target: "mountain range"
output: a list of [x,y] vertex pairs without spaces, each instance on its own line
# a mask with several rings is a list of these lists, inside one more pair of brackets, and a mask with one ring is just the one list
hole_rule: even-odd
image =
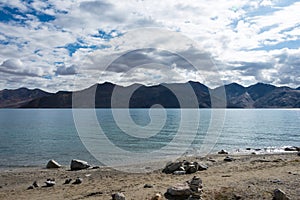
[[[51,93],[38,89],[31,90],[26,88],[21,88],[14,90],[3,89],[0,93],[0,108],[72,108],[72,102],[76,107],[85,108],[89,108],[93,107],[100,108],[148,108],[153,106],[160,105],[166,108],[193,108],[197,107],[202,108],[220,107],[235,108],[300,108],[300,87],[296,89],[288,87],[277,87],[273,85],[261,83],[245,87],[236,83],[232,83],[224,86],[226,95],[226,102],[222,100],[222,91],[224,91],[222,86],[212,89],[198,82],[190,81],[186,83],[163,84],[152,86],[147,86],[136,84],[126,87],[121,86],[106,82],[102,84],[96,84],[83,90],[74,92],[64,91],[60,91],[56,93]],[[72,101],[72,97],[76,97],[76,102]]]

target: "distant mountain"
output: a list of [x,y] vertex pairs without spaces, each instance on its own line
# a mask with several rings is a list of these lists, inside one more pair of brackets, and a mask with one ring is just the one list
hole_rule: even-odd
[[12,90],[5,89],[1,91],[0,92],[0,108],[15,108],[20,107],[25,104],[34,99],[36,99],[42,97],[50,96],[51,94],[52,93],[48,93],[39,89],[29,90],[31,89],[23,88],[18,88],[20,89]]
[[[153,106],[160,105],[166,108],[210,108],[214,102],[214,107],[241,108],[300,108],[300,88],[294,89],[287,87],[277,87],[272,85],[261,83],[245,87],[236,83],[232,83],[219,88],[211,89],[198,82],[190,81],[186,83],[162,84],[154,86],[147,86],[136,84],[126,87],[119,86],[111,83],[96,84],[83,90],[74,92],[62,91],[55,93],[48,93],[38,89],[32,90],[22,88],[15,90],[6,90],[0,91],[0,108],[8,107],[19,108],[72,108],[72,106],[83,108],[88,108],[92,107],[101,108],[109,108],[113,107],[118,108],[148,108]],[[222,104],[222,92],[225,88],[227,105]],[[75,95],[76,101],[71,101]],[[196,95],[190,95],[192,91]]]

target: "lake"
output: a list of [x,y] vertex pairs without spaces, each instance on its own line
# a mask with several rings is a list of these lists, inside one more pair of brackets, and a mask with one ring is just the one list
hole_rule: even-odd
[[48,160],[53,159],[64,165],[68,165],[73,158],[82,159],[94,164],[117,164],[128,160],[137,161],[141,158],[148,159],[155,159],[186,154],[201,155],[209,152],[214,153],[222,149],[237,152],[246,152],[246,148],[262,149],[262,151],[280,151],[285,146],[300,146],[300,109],[202,109],[198,110],[192,109],[150,109],[122,109],[76,109],[74,113],[71,109],[0,109],[0,168],[35,166],[45,166]]

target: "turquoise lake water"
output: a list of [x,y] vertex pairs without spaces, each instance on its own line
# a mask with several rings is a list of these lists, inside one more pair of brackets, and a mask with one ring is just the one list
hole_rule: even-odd
[[[294,109],[287,110],[281,109],[236,109],[218,110],[215,115],[211,109],[191,110],[170,109],[162,110],[152,110],[150,114],[148,109],[113,110],[109,109],[96,109],[95,114],[98,125],[93,124],[85,110],[77,112],[77,116],[82,114],[82,118],[77,120],[75,125],[72,109],[0,109],[0,168],[31,166],[45,166],[48,160],[53,159],[67,166],[73,158],[82,159],[94,164],[100,164],[88,151],[97,152],[98,160],[116,153],[112,148],[116,148],[120,150],[138,155],[147,155],[154,151],[158,151],[167,146],[167,150],[161,151],[161,158],[183,150],[188,154],[201,152],[201,147],[208,145],[210,152],[214,153],[221,149],[225,149],[230,151],[243,150],[248,147],[264,149],[268,147],[274,150],[287,146],[300,146],[300,109]],[[221,120],[213,121],[220,111],[222,115]],[[193,116],[198,112],[199,121]],[[128,112],[131,122],[125,117]],[[174,139],[178,134],[182,136],[178,139]],[[89,146],[84,146],[82,141]],[[212,138],[206,138],[209,134]],[[188,139],[182,142],[182,138]],[[101,127],[101,133],[98,132]]]

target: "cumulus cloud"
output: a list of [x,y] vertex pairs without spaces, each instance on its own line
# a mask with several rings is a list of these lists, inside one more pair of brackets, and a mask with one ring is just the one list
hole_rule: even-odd
[[9,74],[23,76],[34,76],[32,77],[40,76],[42,72],[39,68],[33,68],[27,67],[23,64],[21,60],[17,59],[7,59],[9,60],[5,60],[0,66],[0,71]]
[[73,75],[77,74],[77,67],[74,65],[67,67],[63,64],[64,65],[57,66],[56,70],[54,71],[56,75]]
[[[5,75],[0,83],[1,89],[10,85],[17,86],[17,81],[21,85],[36,86],[41,85],[52,90],[70,88],[75,86],[81,89],[97,82],[112,81],[123,85],[135,82],[147,84],[165,82],[197,80],[212,86],[220,84],[220,77],[225,82],[237,82],[247,85],[260,81],[279,85],[300,86],[299,62],[300,40],[299,26],[300,22],[300,2],[263,0],[265,1],[239,0],[231,1],[223,0],[196,2],[192,0],[178,1],[167,0],[163,1],[137,1],[133,3],[128,0],[118,2],[109,0],[99,1],[94,0],[82,1],[77,0],[69,1],[58,0],[38,1],[11,1],[5,0],[0,3],[5,10],[5,18],[0,20],[0,58],[2,62],[0,69]],[[75,84],[71,83],[72,76],[66,75],[76,75],[80,80]],[[149,31],[148,27],[159,28],[159,31]],[[44,79],[47,75],[53,79]],[[185,64],[185,59],[191,63]]]

